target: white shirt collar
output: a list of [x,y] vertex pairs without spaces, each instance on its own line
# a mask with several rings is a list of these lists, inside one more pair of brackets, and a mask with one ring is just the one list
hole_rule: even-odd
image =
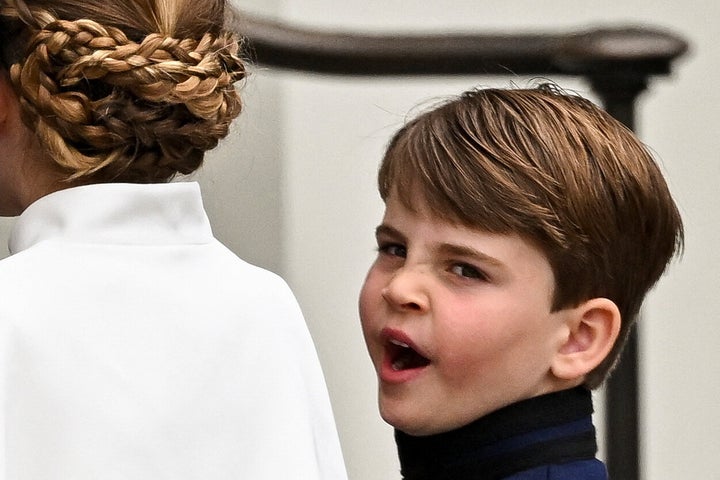
[[149,245],[170,244],[196,244],[207,243],[213,240],[210,224],[202,204],[199,185],[195,182],[177,182],[164,184],[125,184],[117,183],[86,185],[58,191],[41,198],[29,206],[18,218],[9,240],[9,251],[14,254],[45,240],[58,240],[83,243]]

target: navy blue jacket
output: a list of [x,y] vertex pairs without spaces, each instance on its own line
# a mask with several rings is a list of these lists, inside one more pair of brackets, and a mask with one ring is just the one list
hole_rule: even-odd
[[607,480],[608,477],[605,465],[600,461],[596,459],[590,459],[566,463],[562,463],[553,465],[547,465],[523,471],[505,478],[504,480]]
[[407,480],[608,480],[604,464],[595,458],[597,448],[594,427],[591,420],[592,400],[590,392],[582,386],[525,400],[501,409],[459,429],[431,436],[415,437],[396,430],[395,435],[403,478]]

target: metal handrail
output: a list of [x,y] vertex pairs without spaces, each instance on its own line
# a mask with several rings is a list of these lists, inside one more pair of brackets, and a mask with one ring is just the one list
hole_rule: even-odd
[[688,45],[683,39],[665,30],[634,26],[622,28],[594,28],[565,33],[485,34],[370,34],[315,30],[297,27],[244,14],[237,18],[237,27],[249,40],[256,61],[260,64],[285,69],[326,74],[366,76],[374,75],[497,74],[553,74],[585,76],[619,71],[647,76],[670,73],[671,62],[687,51]]

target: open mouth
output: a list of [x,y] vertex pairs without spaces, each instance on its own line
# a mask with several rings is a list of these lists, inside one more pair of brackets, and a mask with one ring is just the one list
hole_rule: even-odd
[[389,339],[387,348],[387,352],[389,355],[391,367],[394,371],[399,371],[424,367],[430,364],[430,360],[420,354],[407,344],[406,344],[395,339]]

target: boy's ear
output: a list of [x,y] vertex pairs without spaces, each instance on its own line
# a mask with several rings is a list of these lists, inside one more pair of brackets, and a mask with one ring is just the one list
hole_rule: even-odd
[[617,304],[606,298],[593,298],[568,311],[567,324],[567,337],[556,353],[551,366],[551,371],[557,378],[570,381],[582,378],[600,364],[611,351],[618,337],[621,323],[621,317]]

